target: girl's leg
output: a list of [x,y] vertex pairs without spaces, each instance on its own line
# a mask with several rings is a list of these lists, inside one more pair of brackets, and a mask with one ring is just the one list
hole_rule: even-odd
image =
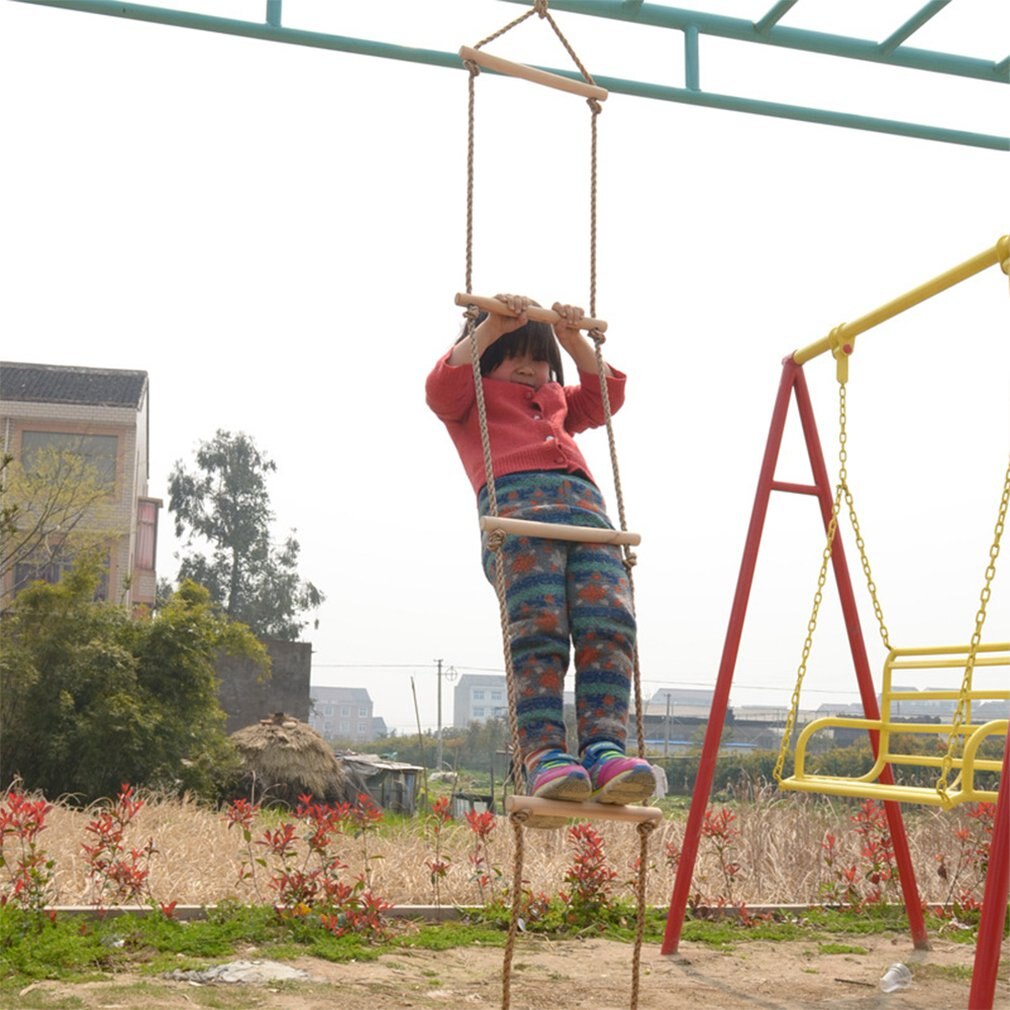
[[636,630],[629,583],[619,547],[578,544],[569,556],[568,599],[576,668],[576,695],[580,751],[591,782],[592,794],[599,802],[613,804],[641,803],[655,792],[655,780],[650,763],[640,758],[625,756],[630,689],[633,680]]
[[[545,750],[566,750],[566,731],[563,716],[563,686],[570,655],[565,579],[565,543],[558,541],[513,536],[505,539],[502,549],[504,559],[511,638],[512,664],[515,677],[516,707],[520,746],[524,758]],[[491,583],[495,584],[495,560],[493,552],[485,549],[483,558],[485,573]]]
[[575,656],[576,678],[576,705],[580,751],[597,742],[610,741],[623,749],[626,741],[630,691],[633,676],[636,629],[629,582],[619,548],[611,545],[572,544],[568,562],[567,583],[568,610]]

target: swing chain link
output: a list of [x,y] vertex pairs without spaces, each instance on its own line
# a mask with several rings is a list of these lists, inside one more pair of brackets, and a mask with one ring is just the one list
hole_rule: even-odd
[[878,596],[858,518],[856,514],[853,497],[847,483],[847,473],[845,465],[847,458],[846,445],[847,441],[846,422],[847,418],[846,403],[846,384],[841,384],[839,390],[840,403],[839,408],[841,448],[839,454],[840,463],[839,486],[843,489],[854,537],[860,556],[861,564],[877,621],[879,634],[885,648],[890,651],[889,633]]
[[971,639],[957,706],[951,722],[951,729],[939,777],[936,783],[936,790],[947,805],[951,802],[948,795],[949,779],[965,720],[970,721],[970,697],[978,649],[981,643],[983,627],[987,616],[987,608],[991,594],[991,585],[996,572],[996,565],[1010,501],[1010,463],[1008,463],[992,541],[989,551],[989,562],[985,570],[984,585],[980,595],[980,605],[975,618],[975,628]]
[[886,648],[890,651],[889,636],[855,509],[853,497],[847,483],[847,418],[846,381],[839,381],[839,467],[837,484],[810,616],[789,710],[784,723],[782,740],[773,773],[774,781],[781,783],[793,732],[798,720],[802,684],[805,677],[826,583],[828,566],[833,554],[842,500],[846,503],[868,589],[872,600],[881,638]]

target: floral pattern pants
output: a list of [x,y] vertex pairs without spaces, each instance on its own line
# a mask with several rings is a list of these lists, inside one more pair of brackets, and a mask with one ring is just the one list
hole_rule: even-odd
[[[634,668],[636,629],[630,585],[618,546],[509,535],[501,548],[504,566],[520,748],[524,756],[546,748],[566,749],[563,698],[565,675],[574,654],[576,718],[579,750],[604,739],[625,746],[630,690]],[[611,528],[599,490],[588,479],[560,472],[532,472],[506,475],[495,480],[499,515],[536,521]],[[496,553],[488,548],[484,533],[482,559],[486,577],[495,585]],[[478,503],[481,514],[489,512],[485,488]]]

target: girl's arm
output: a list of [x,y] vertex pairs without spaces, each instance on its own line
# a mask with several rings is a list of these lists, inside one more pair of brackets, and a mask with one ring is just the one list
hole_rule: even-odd
[[[478,358],[490,346],[505,334],[519,328],[527,323],[526,309],[532,303],[528,297],[509,294],[498,294],[494,298],[508,305],[510,309],[519,314],[514,316],[502,316],[491,313],[476,327],[476,335]],[[455,344],[449,356],[448,363],[455,366],[469,364],[472,360],[470,339],[464,339]]]
[[[562,316],[562,320],[554,324],[554,331],[559,343],[574,361],[579,371],[585,374],[598,375],[598,367],[594,343],[578,329],[578,324],[585,314],[581,307],[553,303],[552,310]],[[609,366],[604,362],[604,374],[609,376],[613,374]]]

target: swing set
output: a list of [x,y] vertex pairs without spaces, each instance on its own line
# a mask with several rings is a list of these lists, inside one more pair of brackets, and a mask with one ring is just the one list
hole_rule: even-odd
[[[975,672],[1010,668],[1010,642],[983,643],[982,638],[1010,496],[1010,464],[1006,470],[971,638],[967,644],[904,648],[892,647],[848,480],[847,405],[848,367],[856,336],[995,264],[1010,276],[1010,236],[1004,236],[988,250],[785,358],[760,473],[668,917],[662,954],[677,953],[704,815],[707,805],[766,514],[773,491],[816,497],[826,533],[815,594],[774,775],[781,790],[880,800],[884,804],[914,946],[926,950],[928,941],[900,806],[904,801],[950,809],[964,802],[995,802],[997,806],[969,1006],[975,1010],[989,1010],[992,1004],[1010,881],[1010,799],[1006,787],[1010,757],[1010,724],[1005,717],[980,721],[972,716],[982,702],[1010,702],[1010,689],[980,689],[975,686]],[[816,719],[804,727],[796,740],[793,775],[783,774],[798,718],[800,698],[830,565],[833,571],[864,712],[863,718],[833,717]],[[829,350],[835,360],[839,391],[838,478],[832,491],[802,366]],[[816,733],[841,728],[867,731],[874,756],[873,767],[863,775],[850,777],[811,773],[807,766],[807,749]],[[838,524],[845,505],[882,641],[886,649],[879,709]],[[811,485],[777,481],[775,474],[789,407],[795,398],[813,479]],[[894,686],[893,677],[919,671],[961,671],[959,687],[907,692]],[[899,703],[915,699],[955,705],[948,723],[908,722],[896,718]],[[944,753],[909,753],[894,743],[905,734],[947,736]],[[936,781],[930,786],[896,783],[892,768],[915,765],[933,772]],[[1002,761],[982,757],[979,750],[986,739],[1006,739]],[[980,786],[977,773],[1000,774],[998,790]]]
[[[282,0],[266,0],[266,22],[244,21],[152,7],[125,0],[19,0],[29,3],[328,49],[464,69],[470,73],[465,291],[456,295],[456,304],[465,306],[490,507],[480,523],[494,549],[510,535],[611,543],[621,548],[634,600],[632,573],[639,536],[628,531],[601,350],[607,323],[596,317],[596,188],[597,120],[608,91],[593,80],[547,10],[549,0],[534,0],[527,12],[457,56],[284,27],[281,22]],[[973,717],[980,703],[1010,700],[1010,690],[976,690],[973,676],[979,668],[1010,668],[1010,643],[983,643],[982,636],[1010,495],[1010,466],[1006,474],[973,634],[967,645],[892,649],[847,480],[846,403],[847,364],[857,335],[996,263],[1010,275],[1010,237],[1002,237],[994,247],[787,358],[772,418],[670,907],[662,954],[677,950],[767,508],[773,490],[817,497],[827,535],[812,610],[774,777],[782,790],[879,799],[885,806],[914,944],[924,949],[927,939],[899,803],[916,802],[948,809],[965,802],[996,801],[997,808],[970,999],[975,1010],[991,1009],[1010,880],[1010,800],[1004,787],[1010,774],[1010,730],[1006,718],[980,722]],[[508,314],[505,304],[472,292],[475,80],[482,69],[585,97],[591,113],[590,308],[583,325],[595,345],[620,524],[616,531],[519,521],[498,515],[475,333],[477,310]],[[558,8],[684,31],[685,89],[612,79],[609,89],[653,98],[1001,150],[1010,149],[1010,139],[703,92],[699,84],[699,34],[1007,83],[1009,64],[913,49],[903,43],[947,4],[931,1],[880,44],[779,26],[796,0],[780,0],[757,22],[624,0],[557,0]],[[814,720],[798,734],[791,776],[784,773],[829,565],[835,578],[865,716]],[[515,836],[511,919],[503,966],[502,1009],[509,1010],[511,966],[521,907],[524,827],[595,817],[636,822],[640,840],[637,923],[632,968],[631,1009],[637,1010],[649,835],[663,817],[657,808],[564,803],[514,795],[506,803]],[[549,25],[577,67],[582,79],[504,60],[483,48],[535,14]],[[839,473],[833,496],[803,371],[804,364],[830,350],[835,359],[839,386]],[[883,642],[887,649],[879,711],[838,525],[845,503]],[[869,772],[852,779],[809,772],[806,752],[815,733],[841,728],[866,730],[876,758]],[[776,481],[775,472],[787,411],[796,398],[814,481],[807,485]],[[519,752],[515,694],[502,552],[495,549],[495,586],[499,601],[514,754]],[[907,693],[893,686],[894,673],[962,670],[960,688]],[[911,698],[956,704],[948,724],[904,722],[896,717],[899,704]],[[894,744],[904,734],[947,734],[945,754],[909,754]],[[936,771],[932,787],[896,784],[892,767],[914,764]],[[639,755],[645,757],[640,669],[635,651],[634,694]],[[1002,765],[979,754],[984,741],[1007,736]],[[549,309],[530,308],[528,317],[553,324],[559,317]],[[1000,771],[999,792],[978,783]]]

